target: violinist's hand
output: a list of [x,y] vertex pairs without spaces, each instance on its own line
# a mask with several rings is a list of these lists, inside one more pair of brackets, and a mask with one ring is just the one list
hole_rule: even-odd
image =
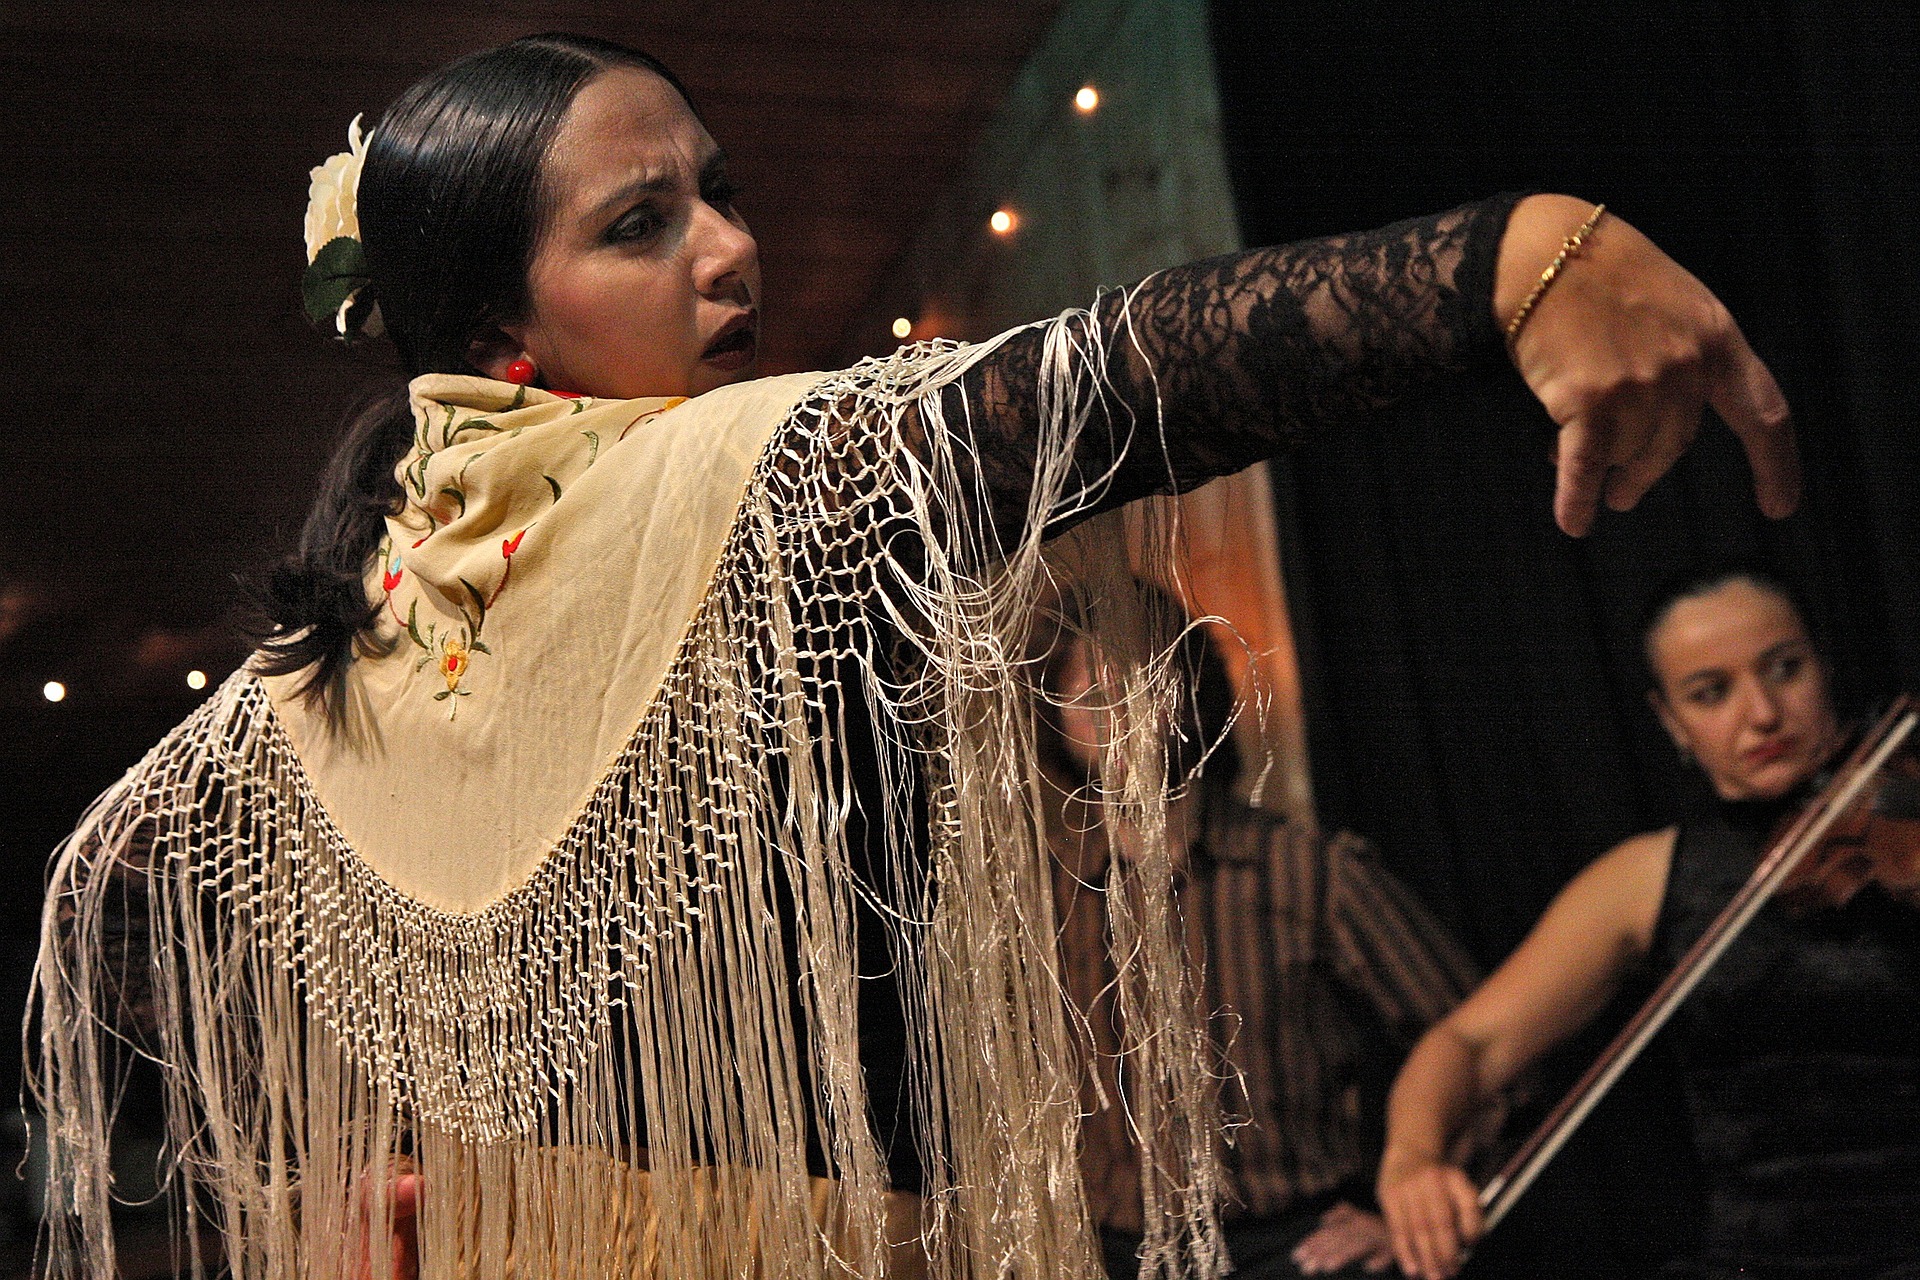
[[1394,1256],[1384,1219],[1343,1200],[1329,1208],[1321,1217],[1318,1227],[1294,1248],[1289,1257],[1302,1274],[1313,1275],[1334,1272],[1359,1262],[1368,1273],[1383,1272],[1393,1264]]
[[[1555,518],[1565,532],[1579,537],[1591,527],[1600,500],[1616,511],[1630,509],[1685,451],[1698,430],[1704,408],[1710,404],[1741,440],[1752,468],[1759,506],[1771,518],[1789,515],[1798,503],[1800,471],[1785,397],[1720,300],[1648,239],[1608,210],[1578,256],[1568,261],[1525,323],[1512,350],[1521,375],[1559,426]],[[1496,274],[1495,319],[1502,329],[1520,307],[1567,236],[1585,221],[1593,206],[1569,196],[1531,196],[1517,205],[1500,250]]]
[[1405,1275],[1426,1280],[1442,1280],[1455,1274],[1465,1260],[1467,1248],[1485,1232],[1476,1189],[1460,1168],[1427,1158],[1398,1154],[1390,1149],[1382,1161],[1377,1190],[1391,1239],[1394,1255]]

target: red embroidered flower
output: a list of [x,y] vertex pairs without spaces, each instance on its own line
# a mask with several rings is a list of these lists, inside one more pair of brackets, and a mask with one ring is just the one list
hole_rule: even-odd
[[403,570],[397,563],[394,568],[383,573],[383,590],[389,594],[402,582]]
[[503,540],[502,547],[503,558],[509,558],[514,554],[525,534],[526,530],[524,529],[514,535],[511,539]]

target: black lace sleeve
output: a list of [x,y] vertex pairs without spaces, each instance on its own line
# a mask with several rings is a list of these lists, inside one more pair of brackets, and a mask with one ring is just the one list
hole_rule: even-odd
[[[144,1053],[157,1043],[158,1020],[152,963],[152,929],[150,913],[150,872],[158,823],[149,818],[131,826],[119,843],[109,846],[94,838],[85,848],[82,858],[106,879],[99,901],[98,957],[105,999],[102,1009],[108,1030]],[[76,905],[69,895],[56,900],[52,924],[57,945],[65,952],[64,963],[73,967],[78,951],[94,944],[77,936]]]
[[[1338,425],[1378,408],[1433,377],[1486,361],[1503,349],[1491,312],[1494,268],[1501,236],[1518,195],[1506,195],[1380,229],[1211,258],[1161,272],[1131,289],[1108,292],[1093,307],[1094,326],[1107,342],[1106,372],[1113,390],[1078,447],[1080,473],[1098,490],[1087,505],[1071,504],[1079,519],[1148,493],[1183,490],[1280,452],[1299,433]],[[1027,490],[1034,463],[1045,330],[1036,327],[1010,338],[963,380],[981,475],[1003,537],[1027,517]]]

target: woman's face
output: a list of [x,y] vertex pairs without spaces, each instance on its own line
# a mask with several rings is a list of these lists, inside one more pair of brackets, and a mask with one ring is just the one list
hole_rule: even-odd
[[1110,699],[1102,695],[1092,647],[1083,636],[1067,635],[1049,661],[1046,678],[1051,698],[1048,715],[1057,733],[1059,745],[1068,760],[1090,778],[1099,775],[1101,755],[1109,739],[1111,710],[1105,705]]
[[604,397],[691,396],[754,376],[760,279],[756,243],[732,204],[733,189],[718,147],[671,84],[644,68],[619,67],[600,74],[580,90],[558,130],[542,170],[551,208],[529,272],[530,315],[501,329],[517,349],[488,354],[482,366],[496,377],[523,349],[548,388]]
[[1794,607],[1781,597],[1744,579],[1735,579],[1707,594],[1678,601],[1648,639],[1649,658],[1660,683],[1653,705],[1674,742],[1700,765],[1718,794],[1728,800],[1778,798],[1815,772],[1831,753],[1840,732],[1828,691],[1827,674]]

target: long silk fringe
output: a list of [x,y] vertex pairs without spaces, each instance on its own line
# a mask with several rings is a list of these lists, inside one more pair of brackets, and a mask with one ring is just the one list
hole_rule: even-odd
[[[991,348],[918,349],[841,374],[798,409],[757,473],[710,591],[652,708],[576,823],[528,882],[474,915],[443,914],[399,894],[370,871],[328,821],[255,676],[240,671],[98,802],[57,856],[36,974],[32,1082],[52,1159],[47,1275],[114,1275],[107,1146],[130,1043],[112,959],[131,886],[148,897],[156,1040],[139,1048],[162,1068],[184,1272],[200,1278],[221,1264],[200,1249],[200,1225],[216,1228],[232,1275],[255,1280],[383,1275],[396,1169],[419,1169],[422,1277],[881,1277],[918,1249],[937,1278],[1097,1276],[1102,1272],[1075,1160],[1089,1040],[1063,995],[1035,756],[1034,608],[1063,590],[1076,592],[1117,686],[1121,732],[1109,748],[1109,821],[1137,826],[1151,855],[1109,870],[1128,1096],[1145,1172],[1144,1276],[1217,1275],[1217,1104],[1165,859],[1165,751],[1177,680],[1104,518],[1043,549],[1040,535],[1087,482],[1073,472],[1074,444],[1095,414],[1120,413],[1102,381],[1112,340],[1082,311],[1050,323],[1040,398],[1043,436],[1023,542],[996,546],[968,454],[969,423],[945,421],[940,392]],[[867,668],[866,711],[878,728],[893,882],[891,939],[907,1007],[914,1102],[929,1184],[912,1247],[871,1124],[858,1051],[855,902],[867,894],[845,839],[852,790],[820,674],[849,654]],[[863,518],[826,502],[796,510],[784,449],[864,459],[866,492],[916,533],[920,557],[868,566],[862,583],[828,555],[835,525]],[[880,667],[858,622],[823,632],[796,603],[838,589],[888,611],[905,658]],[[930,796],[931,848],[917,859],[900,795]],[[836,1177],[808,1178],[805,1136],[812,1125]],[[900,442],[912,414],[930,443],[917,453]]]

